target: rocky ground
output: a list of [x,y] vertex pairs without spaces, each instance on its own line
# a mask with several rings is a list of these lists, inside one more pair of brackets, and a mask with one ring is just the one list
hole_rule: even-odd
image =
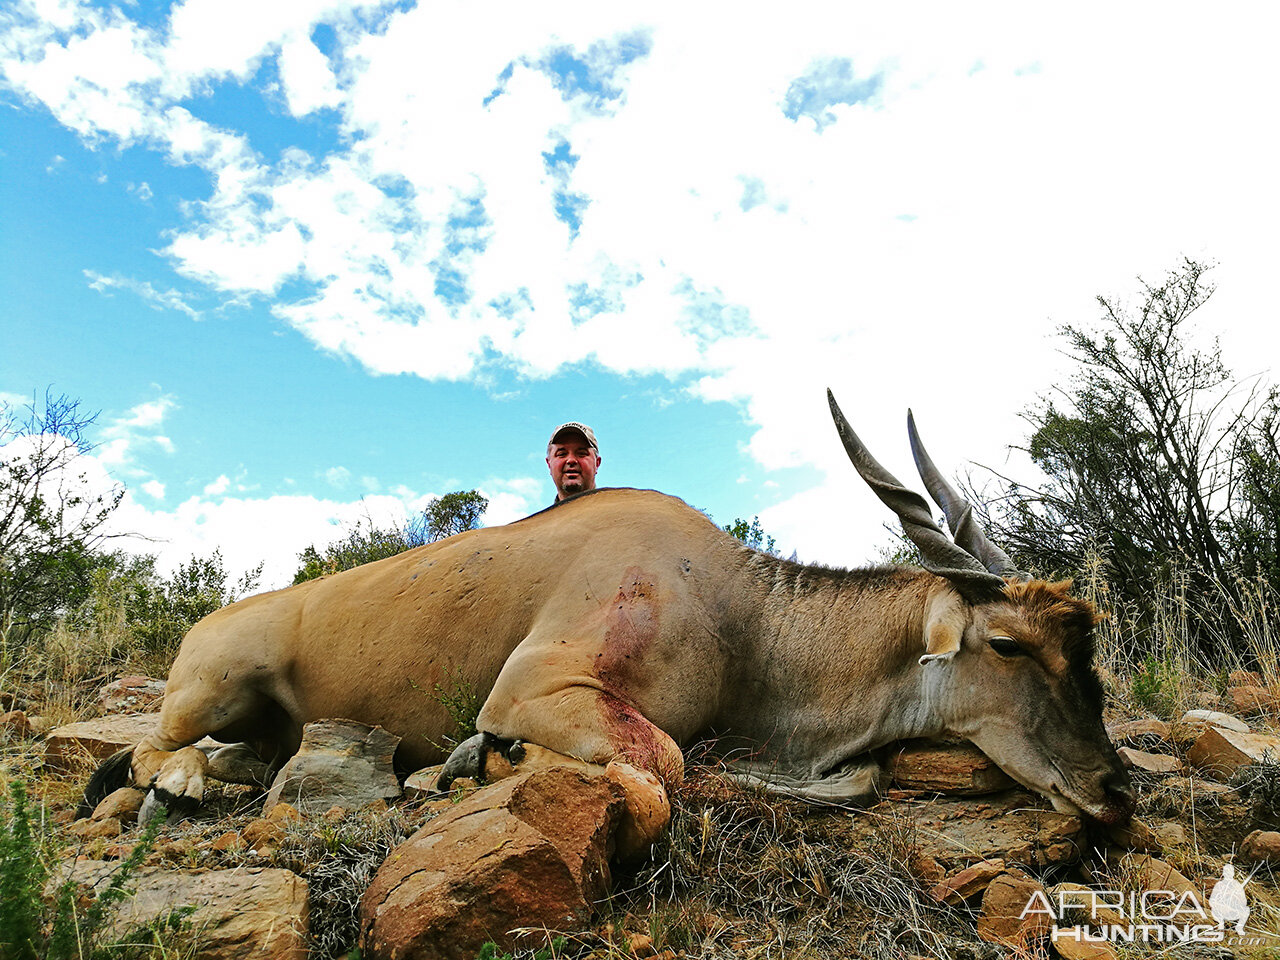
[[[1280,701],[1255,675],[1238,672],[1222,694],[1205,693],[1201,707],[1172,721],[1116,715],[1108,728],[1139,788],[1138,818],[1125,829],[1106,831],[1055,811],[1015,785],[974,748],[961,744],[904,744],[886,753],[894,784],[880,804],[858,811],[779,800],[734,784],[691,757],[691,777],[675,796],[670,833],[646,861],[619,865],[610,856],[622,795],[610,780],[561,769],[433,795],[428,774],[411,777],[402,790],[389,771],[394,737],[340,720],[310,725],[306,744],[267,796],[253,788],[217,784],[193,819],[165,826],[149,849],[116,922],[120,929],[182,907],[182,922],[197,942],[184,957],[341,957],[361,938],[361,957],[474,957],[490,939],[506,950],[547,948],[556,957],[1103,957],[1151,954],[1153,946],[1084,943],[1051,936],[1049,917],[1026,904],[1094,904],[1093,917],[1077,912],[1058,925],[1120,923],[1090,892],[1164,890],[1166,909],[1208,904],[1227,863],[1245,883],[1252,944],[1160,946],[1175,956],[1280,955],[1280,890],[1272,866],[1280,863],[1280,740],[1274,724]],[[38,716],[40,704],[9,697],[0,724],[8,775],[28,776],[59,841],[55,879],[74,876],[87,904],[139,842],[136,791],[114,793],[88,819],[74,820],[77,793],[94,764],[153,725],[163,683],[126,677],[102,691],[99,718],[51,729]]]

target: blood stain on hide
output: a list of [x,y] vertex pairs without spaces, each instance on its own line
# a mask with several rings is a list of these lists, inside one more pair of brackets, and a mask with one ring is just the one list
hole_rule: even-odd
[[637,567],[633,566],[626,570],[616,595],[608,612],[602,648],[595,665],[596,676],[608,687],[627,689],[633,677],[633,669],[643,657],[643,653],[658,638],[659,616],[656,585]]

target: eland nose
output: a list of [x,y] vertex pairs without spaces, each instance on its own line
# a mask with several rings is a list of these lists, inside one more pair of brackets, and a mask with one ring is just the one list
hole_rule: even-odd
[[1136,796],[1128,772],[1122,767],[1117,767],[1106,774],[1102,780],[1102,786],[1109,801],[1120,815],[1120,819],[1128,819],[1132,814],[1136,805]]

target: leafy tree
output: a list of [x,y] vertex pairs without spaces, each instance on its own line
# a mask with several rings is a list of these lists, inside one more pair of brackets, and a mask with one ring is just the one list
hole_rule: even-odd
[[[1188,260],[1158,285],[1142,284],[1142,304],[1134,310],[1101,296],[1101,330],[1066,325],[1060,332],[1078,366],[1068,385],[1023,414],[1033,429],[1026,451],[1047,477],[1039,487],[1008,481],[1005,495],[990,507],[989,528],[1026,568],[1064,574],[1081,569],[1091,552],[1104,556],[1113,590],[1140,610],[1177,578],[1197,612],[1209,611],[1238,585],[1240,575],[1263,575],[1280,587],[1280,466],[1277,462],[1278,397],[1255,380],[1237,381],[1223,363],[1217,341],[1202,349],[1188,340],[1191,319],[1213,293],[1204,265]],[[1208,640],[1206,620],[1200,622],[1202,647]]]
[[777,555],[775,537],[764,533],[757,515],[749,523],[741,518],[737,518],[730,524],[723,527],[725,531],[751,548],[772,555]]
[[405,551],[458,533],[477,528],[489,501],[476,490],[452,492],[431,500],[421,514],[400,527],[378,527],[367,515],[344,537],[331,543],[322,550],[313,545],[306,547],[299,555],[300,566],[292,582],[296,584],[395,555]]
[[479,527],[481,518],[489,505],[489,500],[476,490],[452,492],[431,500],[420,516],[406,526],[407,538],[416,544],[432,542]]
[[86,595],[97,551],[108,537],[103,526],[124,495],[121,487],[95,492],[81,460],[93,448],[84,435],[97,416],[81,411],[79,401],[47,391],[42,401],[36,400],[19,412],[6,404],[0,407],[0,639],[7,645],[12,638],[23,638],[49,624]]

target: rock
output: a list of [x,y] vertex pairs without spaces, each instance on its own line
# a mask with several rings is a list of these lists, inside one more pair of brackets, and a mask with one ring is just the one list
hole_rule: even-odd
[[1249,732],[1249,725],[1242,720],[1232,715],[1214,710],[1200,709],[1194,709],[1186,712],[1181,719],[1182,723],[1190,725],[1203,725],[1241,732]]
[[1223,780],[1228,780],[1236,770],[1253,763],[1268,760],[1280,763],[1280,738],[1272,735],[1237,731],[1210,725],[1188,750],[1187,755],[1189,761],[1210,775]]
[[[259,868],[197,872],[145,867],[138,870],[131,894],[115,907],[108,934],[119,937],[142,925],[188,905],[196,907],[186,920],[200,934],[202,960],[235,960],[250,956],[257,960],[306,960],[307,884],[302,878],[287,870]],[[46,896],[51,896],[69,873],[85,891],[91,886],[100,891],[109,883],[120,864],[106,861],[78,861],[60,866],[46,887]]]
[[400,738],[382,728],[344,719],[325,719],[306,724],[303,729],[303,739],[298,751],[282,768],[268,793],[264,806],[265,811],[284,799],[305,813],[322,813],[335,804],[354,809],[376,801],[399,798],[401,791],[392,764],[392,757]]
[[1127,743],[1168,742],[1171,734],[1169,723],[1153,718],[1146,718],[1117,723],[1107,727],[1108,735],[1114,743],[1120,744]]
[[273,852],[279,847],[285,836],[285,827],[282,821],[263,818],[252,821],[244,827],[240,835],[245,845],[262,857]]
[[521,946],[512,932],[515,928],[554,929],[581,922],[589,915],[593,903],[607,894],[612,883],[608,864],[614,834],[624,811],[623,791],[606,776],[560,767],[509,778],[479,791],[426,824],[386,859],[361,901],[361,950],[368,960],[418,957],[471,960],[488,939],[507,952]]
[[437,799],[448,795],[448,791],[439,791],[435,786],[444,764],[439,764],[416,771],[407,777],[403,785],[403,793],[406,798],[413,800],[428,800]]
[[1228,691],[1228,697],[1235,713],[1244,716],[1248,716],[1265,713],[1275,713],[1280,706],[1280,698],[1267,687],[1254,685],[1231,687]]
[[1162,852],[1161,844],[1154,831],[1139,819],[1135,818],[1122,825],[1114,825],[1106,828],[1107,835],[1112,844],[1127,850],[1145,853],[1158,854]]
[[0,738],[17,739],[25,739],[31,737],[33,732],[31,724],[24,710],[12,710],[0,716]]
[[157,711],[160,707],[166,684],[164,680],[134,675],[120,677],[99,689],[97,696],[97,701],[102,712],[106,714],[139,713]]
[[91,816],[91,820],[101,820],[111,818],[117,819],[122,823],[132,824],[136,823],[138,812],[146,796],[145,792],[132,787],[121,787],[107,796],[95,807]]
[[1125,925],[1129,922],[1121,911],[1107,906],[1100,905],[1091,888],[1077,883],[1064,882],[1052,886],[1053,903],[1056,909],[1063,908],[1060,926],[1070,926],[1076,924]]
[[46,717],[38,715],[28,715],[28,722],[31,729],[31,735],[35,737],[42,737],[55,727],[53,721]]
[[1163,848],[1178,847],[1186,844],[1188,840],[1186,829],[1176,822],[1168,822],[1157,825],[1152,831]]
[[1007,862],[1039,867],[1077,862],[1084,843],[1084,826],[1080,818],[1045,809],[1043,801],[1021,789],[980,800],[938,799],[927,802],[900,803],[885,801],[872,808],[877,818],[857,818],[851,823],[855,834],[864,830],[869,841],[874,834],[875,822],[890,818],[906,822],[914,832],[916,850],[920,855],[935,860],[947,870],[959,869],[982,860],[1001,858]]
[[120,820],[113,818],[98,820],[85,819],[75,822],[68,829],[71,834],[84,840],[103,838],[112,838],[120,836],[124,832]]
[[638,933],[633,933],[628,936],[628,943],[627,947],[628,951],[632,956],[639,957],[645,957],[652,956],[655,952],[653,941],[652,937],[646,934]]
[[1183,772],[1185,768],[1183,763],[1178,758],[1164,754],[1151,753],[1122,746],[1117,749],[1117,753],[1127,768],[1140,770],[1150,773],[1161,775],[1179,773]]
[[244,848],[245,844],[240,835],[233,830],[222,834],[210,843],[209,848],[214,851],[218,852],[235,851]]
[[930,896],[936,901],[954,906],[958,906],[973,897],[984,892],[989,884],[998,876],[1006,871],[1006,865],[1004,859],[996,859],[981,861],[945,878],[930,890]]
[[1168,863],[1154,857],[1142,854],[1127,854],[1119,859],[1120,869],[1133,878],[1134,888],[1146,891],[1170,891],[1176,900],[1189,893],[1200,899],[1204,898],[1203,891]]
[[914,743],[904,748],[889,760],[888,769],[893,782],[901,788],[958,796],[971,796],[993,793],[1014,787],[1016,783],[976,747],[970,744],[948,744]]
[[1193,709],[1209,711],[1217,711],[1222,705],[1221,698],[1216,692],[1203,690],[1191,694],[1188,702],[1195,705]]
[[[1005,872],[992,880],[985,891],[977,924],[977,935],[985,941],[1016,947],[1024,947],[1049,933],[1052,927],[1052,919],[1048,912],[1050,905],[1047,892],[1039,882]],[[1035,896],[1044,897],[1039,910],[1026,911]]]
[[1280,832],[1256,830],[1247,835],[1242,842],[1239,849],[1239,857],[1245,860],[1272,863],[1280,863]]
[[[121,750],[134,745],[159,726],[159,714],[116,715],[69,724],[49,731],[44,743],[45,764],[61,772],[79,772],[84,765],[94,765]],[[222,746],[208,737],[196,744],[200,749],[215,748]]]
[[1064,937],[1052,941],[1052,946],[1055,952],[1065,960],[1114,960],[1117,956],[1115,949],[1108,943],[1087,942]]

